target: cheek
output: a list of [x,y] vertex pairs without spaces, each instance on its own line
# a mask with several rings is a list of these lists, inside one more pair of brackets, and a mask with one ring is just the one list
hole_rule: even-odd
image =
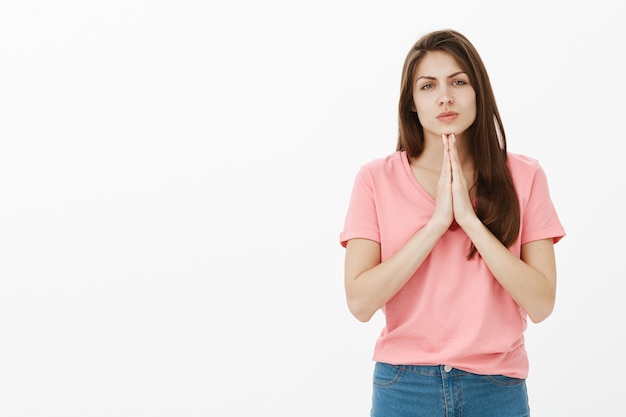
[[437,109],[422,100],[422,101],[418,100],[414,100],[414,104],[418,119],[423,126],[425,121],[428,125],[428,120],[432,120],[438,114]]
[[475,119],[476,115],[477,108],[476,103],[476,98],[475,93],[464,98],[463,103],[464,103],[463,107],[465,108],[466,112],[471,119]]
[[418,107],[416,114],[416,116],[418,120],[420,125],[424,128],[428,130],[429,128],[433,127],[433,123],[435,123],[435,120],[434,115],[430,114],[427,110],[422,110],[421,112],[419,108]]
[[467,99],[468,104],[472,109],[475,114],[476,112],[477,102],[477,98],[475,93],[474,93],[472,89],[472,94],[469,95]]
[[471,104],[470,109],[471,107],[471,111],[470,113],[472,121],[473,121],[476,119],[477,111],[476,104],[474,100]]
[[428,109],[424,102],[418,97],[414,95],[413,98],[413,110],[417,112],[418,116],[421,112],[422,114],[428,111]]

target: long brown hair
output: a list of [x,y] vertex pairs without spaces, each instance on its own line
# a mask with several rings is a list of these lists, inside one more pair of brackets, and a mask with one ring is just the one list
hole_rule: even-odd
[[[417,157],[423,151],[424,145],[423,129],[415,111],[413,100],[413,92],[416,68],[428,51],[443,51],[452,55],[467,74],[476,94],[476,117],[474,123],[468,129],[468,149],[474,162],[477,180],[474,186],[477,200],[476,213],[486,227],[507,247],[514,243],[518,237],[520,225],[520,210],[517,196],[507,164],[507,150],[505,133],[487,71],[476,49],[465,36],[454,30],[439,30],[422,36],[412,47],[406,57],[403,68],[399,104],[399,131],[397,151],[406,151],[408,158]],[[476,248],[472,245],[467,258],[472,258],[476,252]]]

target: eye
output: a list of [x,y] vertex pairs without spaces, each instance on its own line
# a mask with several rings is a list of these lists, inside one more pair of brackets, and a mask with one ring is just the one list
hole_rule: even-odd
[[424,84],[421,88],[423,90],[428,90],[434,88],[434,84],[430,83],[426,83],[428,84]]
[[453,80],[453,85],[458,86],[462,86],[468,84],[464,81],[462,80],[455,80],[454,82]]

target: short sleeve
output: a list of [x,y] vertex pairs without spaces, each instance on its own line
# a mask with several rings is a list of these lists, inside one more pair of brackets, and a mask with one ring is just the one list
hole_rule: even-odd
[[552,238],[554,243],[557,243],[561,238],[565,236],[565,231],[560,221],[556,210],[551,199],[546,175],[541,166],[537,164],[526,206],[523,208],[522,217],[522,223],[521,244],[542,239]]
[[371,173],[366,166],[362,166],[355,178],[343,229],[340,235],[340,242],[343,247],[346,247],[348,240],[355,238],[362,238],[372,240],[380,243],[380,235],[374,193],[374,186]]

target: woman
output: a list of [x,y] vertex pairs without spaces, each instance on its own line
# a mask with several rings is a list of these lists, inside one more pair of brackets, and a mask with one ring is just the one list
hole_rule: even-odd
[[383,417],[458,415],[484,417],[528,416],[529,410],[525,380],[528,374],[528,360],[523,341],[528,317],[537,324],[552,314],[555,299],[556,269],[553,244],[566,235],[550,198],[546,176],[536,159],[507,152],[505,133],[485,66],[471,42],[457,31],[445,30],[425,34],[409,51],[403,68],[399,106],[399,135],[396,152],[363,165],[357,175],[340,241],[345,248],[345,288],[348,307],[357,319],[366,323],[380,308],[385,315],[385,325],[375,345],[372,416]]

